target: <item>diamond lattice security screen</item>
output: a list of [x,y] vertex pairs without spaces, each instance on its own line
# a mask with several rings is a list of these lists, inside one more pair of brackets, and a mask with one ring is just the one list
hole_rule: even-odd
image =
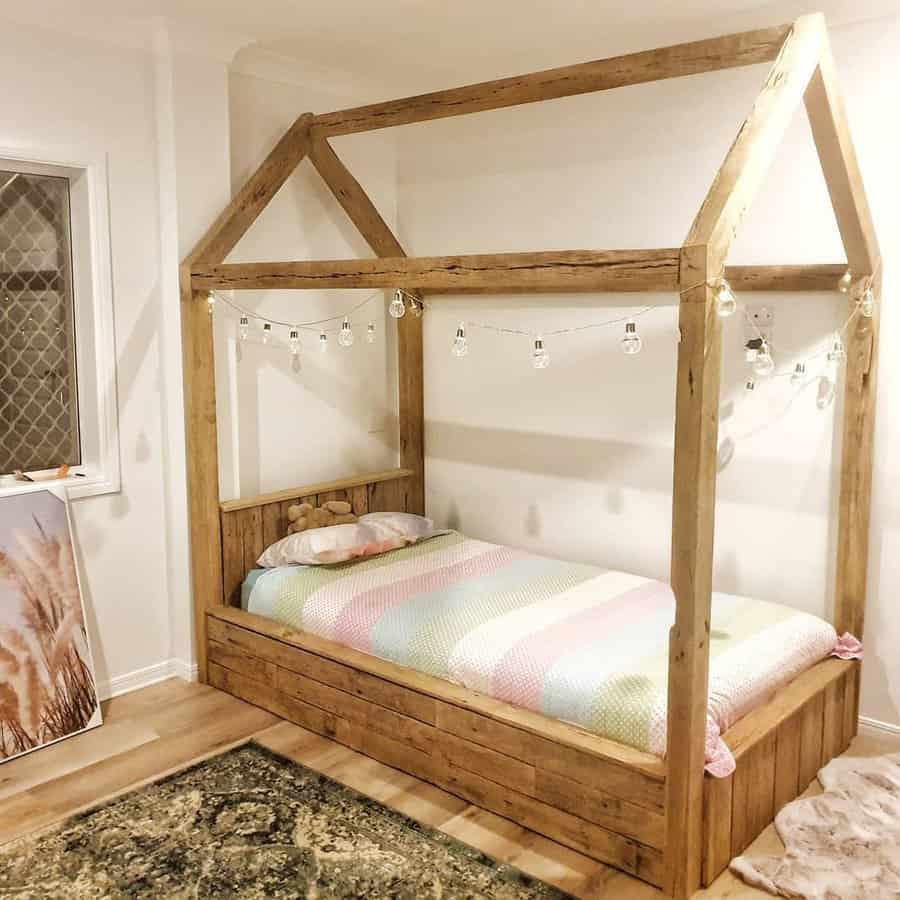
[[0,370],[0,473],[53,468],[81,463],[77,407],[69,184],[67,178],[0,170]]

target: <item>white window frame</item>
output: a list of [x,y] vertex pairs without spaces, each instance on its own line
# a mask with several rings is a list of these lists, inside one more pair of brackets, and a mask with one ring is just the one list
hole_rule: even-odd
[[6,161],[19,169],[37,174],[67,175],[70,183],[71,236],[74,295],[75,343],[81,464],[72,468],[65,479],[52,478],[52,472],[29,473],[42,479],[33,483],[17,481],[11,476],[0,477],[0,496],[40,490],[49,485],[64,486],[70,499],[118,492],[121,488],[116,369],[116,356],[108,195],[108,173],[106,155],[79,148],[56,147],[46,148],[0,146],[0,168]]

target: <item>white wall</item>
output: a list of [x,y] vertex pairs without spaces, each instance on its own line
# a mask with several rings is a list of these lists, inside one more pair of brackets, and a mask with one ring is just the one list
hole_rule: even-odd
[[[655,309],[638,320],[646,348],[638,358],[625,358],[618,349],[622,326],[545,341],[553,360],[546,372],[530,369],[528,339],[477,331],[472,320],[544,331],[619,317],[644,298],[636,294],[614,309],[589,296],[525,298],[449,298],[432,301],[425,321],[427,501],[431,515],[474,535],[665,578],[669,568],[676,320],[674,307]],[[765,70],[755,67],[409,127],[403,130],[400,195],[401,238],[414,254],[540,249],[678,246],[761,83]],[[735,441],[737,451],[718,479],[715,585],[720,590],[743,592],[825,614],[833,578],[836,447],[835,410],[817,411],[812,388],[794,401],[787,379],[776,379],[744,398],[743,323],[736,317],[726,324],[722,433]],[[887,414],[900,374],[890,337],[898,332],[898,270],[890,256],[900,237],[896,208],[900,139],[886,111],[897,109],[900,30],[896,19],[835,30],[833,36],[855,136],[886,258],[883,368],[880,377],[869,614],[862,714],[900,724],[900,621],[891,612],[900,585],[897,477],[898,429]],[[803,113],[793,123],[777,165],[733,248],[731,263],[840,262],[844,257]],[[745,304],[770,304],[776,315],[774,342],[780,369],[825,343],[847,315],[836,293],[817,296],[744,295]],[[448,349],[458,320],[469,320],[470,356],[453,360]],[[646,34],[646,46],[667,42],[666,35]]]
[[110,215],[117,357],[122,484],[121,493],[73,501],[73,519],[98,680],[104,689],[111,680],[169,659],[168,593],[165,578],[165,532],[160,394],[160,264],[153,65],[151,55],[26,27],[5,25],[0,31],[0,83],[4,83],[0,146],[83,146],[91,155],[108,154]]
[[[288,328],[276,326],[270,346],[261,345],[260,323],[253,322],[248,343],[236,347],[237,313],[219,303],[216,353],[227,367],[219,373],[220,458],[223,496],[246,495],[386,468],[397,464],[394,331],[388,327],[383,293],[367,291],[322,292],[237,292],[233,298],[243,307],[285,322],[307,322],[341,314],[372,295],[373,299],[351,317],[356,339],[351,349],[338,346],[336,333],[330,333],[327,353],[321,354],[317,332],[303,332],[302,371],[293,373],[287,348]],[[373,255],[309,162],[305,160],[230,256],[231,261],[356,257]],[[316,88],[279,79],[279,74],[253,74],[268,58],[239,56],[231,80],[231,143],[234,189],[239,188],[289,126],[304,111],[337,108],[353,101],[353,93],[328,87],[334,81],[326,72],[307,78]],[[390,223],[396,218],[395,152],[392,138],[366,136],[334,142],[336,150]],[[377,339],[373,346],[364,340],[367,322],[376,323]]]

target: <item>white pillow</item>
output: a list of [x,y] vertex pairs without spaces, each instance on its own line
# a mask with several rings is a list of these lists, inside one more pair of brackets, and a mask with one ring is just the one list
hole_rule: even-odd
[[310,565],[331,564],[382,553],[402,547],[419,539],[405,537],[397,529],[376,521],[365,523],[357,522],[323,527],[289,535],[268,547],[258,559],[258,565],[267,568],[290,565]]
[[411,543],[431,537],[435,534],[434,524],[431,519],[418,515],[402,512],[376,512],[363,515],[359,518],[359,522],[365,524],[374,524],[385,528],[403,537],[407,542]]

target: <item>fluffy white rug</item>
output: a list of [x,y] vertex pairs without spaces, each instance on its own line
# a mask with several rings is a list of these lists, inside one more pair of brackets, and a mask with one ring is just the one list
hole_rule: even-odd
[[836,758],[817,774],[825,792],[820,795],[797,800],[785,806],[775,819],[776,830],[787,848],[783,857],[752,858],[741,856],[731,862],[731,870],[750,884],[778,896],[808,900],[897,900],[900,896],[900,753],[889,756],[866,758]]

